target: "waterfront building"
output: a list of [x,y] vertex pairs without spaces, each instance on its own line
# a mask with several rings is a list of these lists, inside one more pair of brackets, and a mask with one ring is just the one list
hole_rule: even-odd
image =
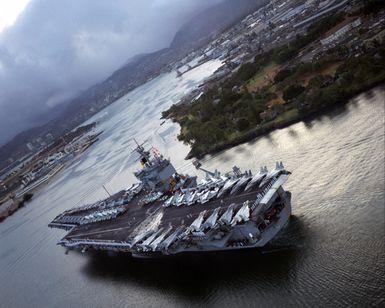
[[346,25],[335,32],[329,36],[324,39],[321,40],[321,44],[325,46],[330,44],[345,36],[348,32],[357,27],[361,25],[361,20],[360,18]]

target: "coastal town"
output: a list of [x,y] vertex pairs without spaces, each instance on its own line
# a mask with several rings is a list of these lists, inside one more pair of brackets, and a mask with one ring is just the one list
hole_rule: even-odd
[[[385,57],[384,51],[385,17],[384,6],[362,3],[358,1],[307,1],[274,1],[243,19],[240,23],[223,33],[205,48],[199,51],[202,55],[198,63],[208,58],[216,58],[223,61],[223,65],[198,88],[162,114],[164,118],[170,118],[180,124],[182,128],[178,139],[192,146],[189,156],[199,157],[246,141],[277,128],[281,128],[301,120],[338,103],[346,102],[350,97],[382,83],[385,79],[384,69]],[[193,66],[188,61],[199,56],[196,52],[175,65],[178,76]]]
[[[348,14],[353,14],[359,6],[359,1],[343,1],[329,0],[323,1],[309,0],[307,1],[272,1],[252,14],[248,15],[242,21],[220,35],[207,46],[193,52],[180,61],[169,65],[169,69],[177,70],[179,76],[193,68],[189,63],[198,57],[198,64],[211,59],[217,59],[222,60],[224,65],[212,76],[206,80],[206,84],[220,79],[232,73],[244,63],[253,61],[255,56],[286,44],[299,36],[305,35],[309,26],[316,21],[326,16],[343,13]],[[365,29],[369,30],[363,38],[377,35],[381,30],[385,20],[383,14],[379,14],[374,19],[368,18],[363,25],[360,18],[350,17],[333,29],[321,40],[317,40],[298,55],[297,60],[304,62],[311,62],[321,57],[330,49],[335,47],[339,44],[351,43],[353,49],[357,49],[362,43],[357,42],[361,37],[353,30],[360,26],[362,35]]]
[[85,151],[93,144],[98,141],[98,136],[102,133],[96,130],[96,123],[93,123],[79,127],[54,141],[49,135],[47,138],[52,141],[47,144],[41,140],[36,140],[33,144],[29,142],[26,146],[32,151],[27,155],[16,161],[0,171],[0,222],[12,214],[32,198],[34,193],[46,183],[72,163]]
[[[278,0],[269,2],[225,31],[218,34],[207,44],[190,52],[181,59],[175,59],[156,73],[175,73],[177,78],[184,78],[184,74],[211,60],[219,60],[222,64],[219,68],[179,102],[163,112],[162,117],[171,119],[182,125],[178,139],[191,146],[189,157],[196,157],[215,152],[251,139],[277,128],[284,127],[315,113],[322,109],[345,101],[352,96],[385,81],[384,59],[385,7],[365,5],[359,1],[315,0]],[[95,123],[77,128],[62,136],[54,136],[50,133],[27,142],[20,153],[6,162],[2,162],[0,173],[0,219],[4,219],[32,197],[33,192],[62,170],[97,140],[100,133],[95,131]],[[115,94],[105,101],[104,107],[111,101],[124,94],[119,89],[119,95]],[[90,110],[95,113],[101,108],[93,106]]]

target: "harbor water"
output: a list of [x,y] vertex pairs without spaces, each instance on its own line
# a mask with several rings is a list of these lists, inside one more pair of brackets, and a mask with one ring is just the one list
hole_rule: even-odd
[[132,138],[155,147],[173,162],[180,172],[204,176],[195,170],[190,161],[184,160],[190,148],[177,141],[178,125],[160,119],[160,113],[196,87],[219,66],[220,62],[210,61],[178,78],[175,73],[163,74],[128,94],[95,116],[91,121],[97,121],[99,129],[103,130],[100,141],[92,146],[76,161],[36,193],[30,203],[0,224],[0,307],[253,307],[312,307],[385,306],[384,181],[384,89],[378,88],[355,97],[348,103],[306,122],[301,122],[204,159],[203,164],[206,168],[227,171],[235,164],[242,169],[257,171],[261,165],[273,168],[276,161],[281,161],[292,174],[284,188],[292,192],[293,217],[271,247],[266,251],[249,250],[204,254],[182,255],[159,259],[134,259],[128,256],[111,254],[65,253],[64,249],[56,244],[66,233],[61,230],[47,228],[48,223],[62,211],[107,197],[102,185],[111,193],[130,186],[135,181],[132,172],[140,167],[132,150],[134,146]]

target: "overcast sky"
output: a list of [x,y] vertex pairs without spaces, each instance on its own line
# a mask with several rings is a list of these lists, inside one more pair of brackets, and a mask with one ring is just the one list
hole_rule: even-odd
[[139,53],[153,51],[167,46],[180,26],[199,11],[221,1],[222,0],[8,0],[0,0],[0,144],[8,140],[23,129],[40,123],[41,115],[66,99],[70,98],[95,83],[102,80],[123,64],[129,58]]

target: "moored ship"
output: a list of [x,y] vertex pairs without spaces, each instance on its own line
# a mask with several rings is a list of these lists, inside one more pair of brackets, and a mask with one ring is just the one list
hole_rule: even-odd
[[152,257],[177,254],[182,252],[213,251],[264,247],[278,234],[288,221],[291,214],[291,193],[282,188],[291,173],[284,169],[282,162],[277,162],[275,168],[269,172],[266,167],[262,167],[258,173],[254,174],[249,170],[243,172],[235,165],[230,172],[222,174],[216,170],[213,172],[203,169],[198,161],[194,162],[195,167],[205,173],[205,178],[198,185],[196,176],[179,174],[170,161],[156,150],[148,151],[138,143],[136,148],[142,168],[134,173],[139,182],[103,200],[66,211],[55,218],[48,226],[70,231],[58,244],[67,248],[81,251],[92,250],[103,250],[129,253],[136,257]]

